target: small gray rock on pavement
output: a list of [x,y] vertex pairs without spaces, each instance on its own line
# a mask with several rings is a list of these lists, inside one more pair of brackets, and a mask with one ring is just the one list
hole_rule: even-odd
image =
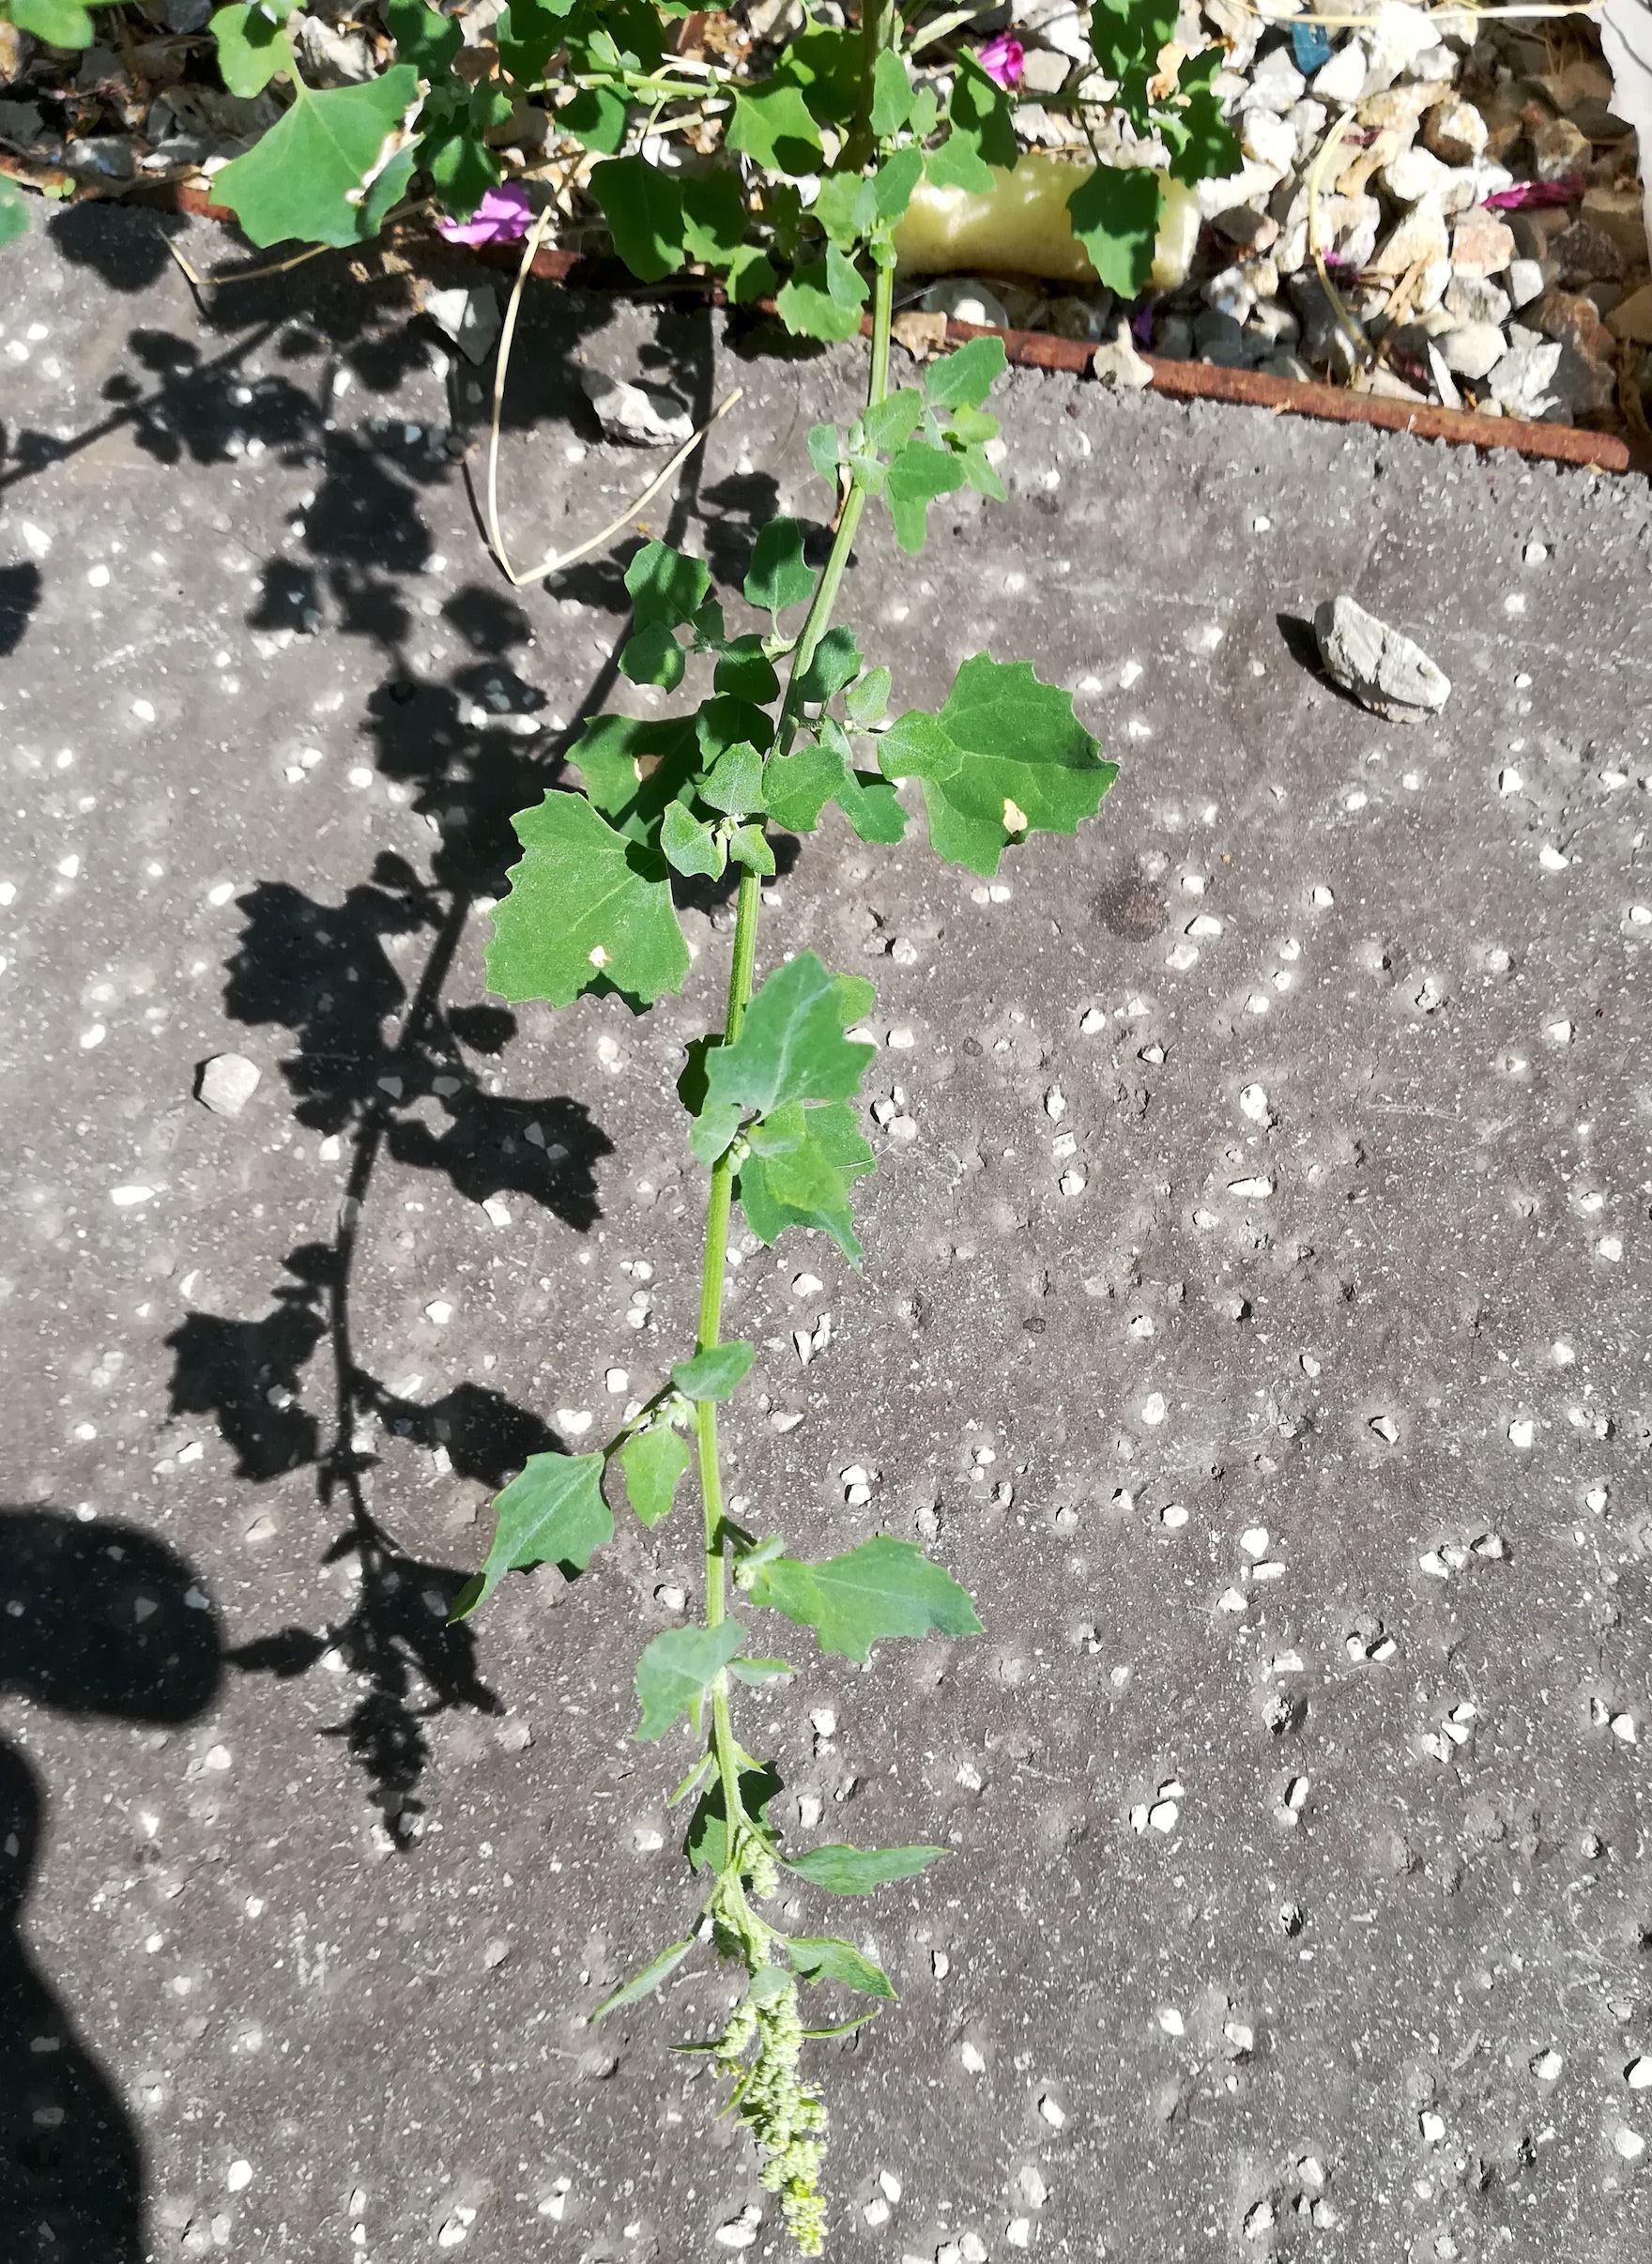
[[500,334],[501,323],[496,293],[490,285],[471,288],[458,286],[450,288],[425,288],[422,300],[424,312],[474,366],[482,364]]
[[580,382],[607,439],[637,446],[662,447],[681,444],[690,439],[694,428],[688,410],[677,397],[654,387],[620,380],[602,371],[588,369],[580,373]]
[[1322,603],[1314,614],[1314,631],[1325,668],[1334,681],[1372,711],[1391,721],[1418,721],[1442,710],[1449,695],[1450,681],[1418,645],[1360,607],[1352,598],[1344,594]]
[[249,1058],[230,1051],[211,1057],[203,1063],[197,1077],[196,1097],[212,1113],[233,1118],[240,1114],[261,1081],[261,1071]]

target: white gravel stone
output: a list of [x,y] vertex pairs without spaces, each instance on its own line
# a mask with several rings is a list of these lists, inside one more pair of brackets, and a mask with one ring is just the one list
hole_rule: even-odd
[[1475,381],[1488,376],[1509,349],[1502,329],[1491,322],[1467,322],[1446,332],[1438,343],[1448,370]]
[[680,445],[690,438],[694,427],[688,409],[677,397],[654,387],[622,381],[600,370],[589,369],[580,372],[581,386],[592,405],[606,439],[636,446],[662,447]]

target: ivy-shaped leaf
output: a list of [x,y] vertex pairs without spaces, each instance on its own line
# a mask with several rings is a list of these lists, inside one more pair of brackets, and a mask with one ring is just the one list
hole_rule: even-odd
[[727,816],[742,817],[764,807],[762,758],[754,745],[742,742],[723,751],[698,788],[700,801]]
[[414,154],[409,147],[376,174],[387,144],[418,97],[418,72],[400,63],[368,83],[313,92],[295,80],[295,102],[254,145],[213,176],[213,197],[235,211],[246,237],[260,249],[293,238],[342,247],[371,238],[410,175]]
[[583,796],[552,790],[539,806],[518,814],[512,821],[527,854],[510,872],[511,892],[494,913],[494,936],[485,955],[489,986],[512,1002],[539,998],[559,1007],[600,980],[646,1004],[681,987],[690,967],[689,954],[672,905],[666,865],[657,854],[615,832]]
[[870,124],[875,138],[885,142],[910,122],[913,108],[913,92],[905,60],[887,48],[879,52],[874,67]]
[[763,170],[803,178],[817,170],[824,154],[819,130],[798,85],[773,79],[736,92],[734,112],[724,135],[727,147],[750,157]]
[[749,1131],[750,1151],[738,1172],[737,1190],[748,1228],[762,1243],[771,1247],[788,1227],[827,1232],[858,1271],[864,1255],[853,1227],[850,1195],[854,1181],[875,1169],[875,1155],[860,1132],[853,1109],[845,1102],[832,1102],[805,1108],[795,1103],[771,1113]]
[[774,666],[764,650],[762,637],[750,634],[728,642],[716,664],[713,679],[714,690],[763,705],[779,697],[780,684]]
[[825,631],[818,640],[806,666],[799,670],[795,690],[797,697],[806,705],[823,705],[862,674],[864,663],[852,632],[845,625],[835,624]]
[[843,1033],[871,1006],[876,993],[866,979],[830,972],[813,953],[805,950],[769,976],[749,1003],[736,1042],[714,1047],[705,1055],[706,1100],[691,1139],[697,1157],[708,1166],[726,1151],[745,1113],[764,1115],[793,1100],[845,1100],[854,1094],[875,1049],[868,1044],[847,1042]]
[[684,255],[684,217],[681,191],[675,178],[639,156],[606,159],[592,169],[589,188],[607,222],[617,252],[635,275],[644,282],[657,282],[681,268]]
[[632,601],[635,626],[640,629],[659,623],[672,629],[691,622],[706,601],[711,584],[706,561],[679,551],[663,542],[653,541],[639,550],[627,566],[623,583]]
[[788,517],[769,521],[758,533],[743,584],[743,595],[749,604],[775,615],[812,597],[817,577],[805,562],[801,528],[796,521]]
[[772,757],[766,766],[764,778],[765,797],[771,820],[787,831],[802,834],[815,830],[826,804],[834,799],[844,780],[846,768],[842,757],[834,750],[812,742],[783,757]]
[[786,1869],[834,1895],[848,1897],[870,1893],[880,1886],[919,1874],[948,1850],[940,1846],[922,1845],[863,1851],[846,1843],[820,1845],[785,1860]]
[[1117,775],[1117,765],[1102,760],[1094,738],[1076,720],[1070,694],[1038,681],[1029,663],[999,664],[983,652],[963,663],[941,713],[909,711],[879,740],[879,760],[886,778],[918,777],[925,798],[931,845],[941,857],[987,878],[996,873],[1004,848],[1033,831],[1073,834],[1081,820],[1094,815]]
[[[278,75],[297,76],[297,67],[286,32],[256,0],[237,0],[237,4],[220,8],[210,18],[208,28],[216,42],[219,66],[226,89],[237,98],[253,99]],[[458,44],[458,32],[454,26],[454,44]]]
[[607,1997],[589,2015],[593,2026],[611,2012],[642,2000],[656,1991],[695,1947],[696,1936],[692,1935],[665,1949],[644,1968]]
[[618,1454],[633,1510],[645,1526],[653,1527],[668,1514],[674,1504],[676,1491],[693,1458],[690,1445],[669,1423],[659,1422],[631,1435]]
[[497,1518],[494,1540],[480,1573],[463,1587],[451,1614],[454,1622],[469,1616],[493,1592],[507,1571],[555,1562],[572,1576],[584,1572],[596,1550],[612,1538],[614,1521],[600,1490],[604,1457],[599,1453],[573,1456],[546,1453],[529,1457],[521,1474],[497,1495],[493,1505]]
[[1018,157],[1012,105],[1007,96],[969,54],[960,54],[948,115],[949,131],[945,141],[926,157],[925,171],[936,186],[953,186],[976,193],[988,193],[994,186],[991,169],[1014,170]]
[[1163,192],[1163,176],[1152,168],[1098,165],[1080,182],[1066,200],[1073,234],[1083,246],[1101,282],[1124,298],[1135,298],[1146,287],[1153,267]]
[[667,1629],[650,1642],[638,1661],[634,1683],[641,1712],[634,1736],[639,1742],[654,1742],[682,1716],[696,1716],[713,1680],[745,1644],[745,1629],[737,1621],[725,1619],[715,1627],[687,1626]]
[[896,1992],[881,1967],[849,1942],[837,1937],[792,1937],[786,1938],[785,1948],[795,1969],[808,1981],[833,1981],[854,1991],[892,2001]]
[[925,1636],[933,1632],[959,1638],[982,1631],[971,1599],[942,1568],[929,1561],[916,1545],[882,1535],[839,1556],[812,1564],[784,1555],[770,1560],[757,1570],[749,1592],[754,1602],[778,1611],[798,1624],[814,1627],[821,1649],[864,1663],[873,1644],[886,1638]]
[[835,244],[828,244],[824,259],[800,265],[777,295],[776,305],[789,331],[829,342],[841,342],[859,335],[863,310],[868,295],[868,285],[859,270]]

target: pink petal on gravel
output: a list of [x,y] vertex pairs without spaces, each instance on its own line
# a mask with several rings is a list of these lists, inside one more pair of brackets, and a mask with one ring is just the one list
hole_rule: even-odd
[[1486,207],[1498,210],[1563,206],[1577,201],[1587,187],[1586,177],[1581,176],[1554,183],[1534,182],[1518,182],[1507,190],[1488,194],[1482,201]]
[[1023,75],[1025,63],[1024,50],[1020,42],[1006,34],[1000,34],[978,50],[976,59],[985,72],[1002,88],[1008,89],[1019,84]]
[[470,219],[463,222],[444,219],[438,222],[438,232],[447,241],[469,246],[518,240],[526,234],[533,216],[527,190],[515,182],[486,191]]

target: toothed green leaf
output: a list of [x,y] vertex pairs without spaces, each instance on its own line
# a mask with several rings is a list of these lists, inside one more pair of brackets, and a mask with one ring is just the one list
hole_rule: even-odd
[[405,149],[364,186],[380,162],[386,144],[418,97],[418,73],[410,65],[397,64],[368,83],[313,92],[300,87],[292,105],[247,153],[222,168],[212,178],[213,198],[235,211],[244,233],[259,249],[291,239],[343,247],[371,238],[410,174],[414,152]]
[[870,1045],[847,1042],[843,1034],[871,1005],[876,993],[865,979],[831,973],[812,952],[805,951],[769,975],[751,1002],[735,1043],[713,1048],[705,1055],[706,1100],[692,1138],[696,1156],[709,1165],[727,1149],[743,1114],[764,1115],[792,1100],[844,1100],[855,1093],[874,1050]]
[[1066,201],[1074,235],[1083,246],[1102,283],[1126,299],[1136,298],[1144,290],[1151,276],[1163,193],[1163,176],[1152,168],[1099,165],[1076,188]]
[[777,1610],[798,1624],[814,1626],[821,1649],[864,1663],[873,1644],[888,1637],[921,1637],[934,1632],[959,1638],[982,1631],[970,1597],[942,1568],[929,1561],[916,1546],[882,1535],[839,1556],[812,1564],[786,1556],[772,1559],[759,1569],[749,1590],[753,1602]]
[[690,967],[689,954],[671,900],[666,864],[656,853],[615,832],[583,796],[552,790],[538,806],[520,813],[512,821],[527,854],[509,873],[510,893],[494,912],[494,936],[485,956],[490,988],[513,1002],[538,998],[559,1007],[600,980],[646,1003],[681,987]]
[[752,1342],[733,1340],[711,1347],[674,1367],[670,1373],[675,1387],[689,1400],[721,1401],[730,1398],[753,1365],[756,1348]]
[[892,2000],[896,1995],[884,1970],[851,1944],[837,1937],[791,1937],[786,1938],[785,1947],[796,1970],[808,1981],[833,1981],[859,1993]]
[[645,282],[657,282],[681,267],[684,256],[684,218],[681,192],[675,177],[638,156],[609,158],[593,167],[589,187],[606,219],[617,252],[633,273]]
[[494,1540],[480,1573],[462,1589],[451,1614],[454,1621],[466,1618],[493,1593],[507,1571],[553,1562],[573,1575],[585,1570],[596,1550],[612,1539],[613,1519],[600,1490],[604,1457],[599,1453],[573,1456],[545,1453],[530,1457],[520,1475],[497,1496],[493,1505],[497,1520]]
[[776,614],[811,597],[817,577],[805,562],[801,530],[795,519],[782,518],[768,522],[757,536],[743,586],[743,595],[750,605]]
[[793,332],[829,342],[841,342],[858,336],[869,287],[856,267],[834,243],[828,243],[824,258],[799,266],[778,294],[776,303],[787,328]]
[[891,780],[915,775],[923,785],[931,845],[941,857],[987,878],[996,873],[1003,849],[1033,830],[1073,834],[1081,820],[1094,815],[1117,774],[1117,766],[1100,758],[1096,742],[1076,719],[1070,694],[1038,681],[1029,663],[1002,664],[979,653],[960,666],[947,701],[939,714],[910,710],[879,740],[880,767]]
[[828,1233],[858,1271],[864,1255],[852,1223],[851,1190],[855,1181],[876,1168],[873,1151],[861,1134],[853,1109],[842,1101],[807,1107],[795,1103],[771,1113],[749,1130],[750,1152],[741,1168],[736,1187],[749,1231],[769,1247],[790,1226]]

